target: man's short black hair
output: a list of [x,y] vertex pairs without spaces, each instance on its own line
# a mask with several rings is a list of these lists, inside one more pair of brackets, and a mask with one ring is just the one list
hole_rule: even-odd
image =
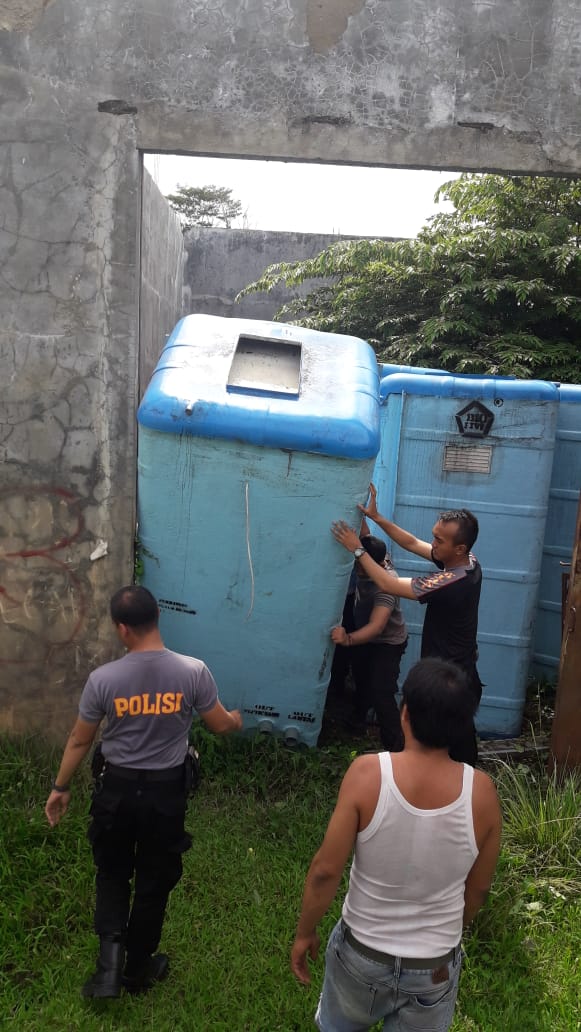
[[444,511],[439,514],[439,521],[443,523],[457,522],[457,529],[454,538],[454,544],[461,544],[465,545],[467,553],[472,548],[478,536],[479,530],[479,526],[477,518],[470,510],[464,509],[457,510],[448,510]]
[[364,549],[371,557],[375,562],[381,565],[384,561],[387,553],[387,548],[385,542],[377,537],[370,535],[364,535],[361,539],[361,544]]
[[150,591],[142,586],[131,585],[120,588],[112,597],[110,603],[110,611],[112,619],[115,624],[124,624],[139,631],[149,630],[158,625],[159,615],[157,601]]
[[406,704],[412,732],[418,742],[426,747],[442,749],[454,746],[471,728],[477,702],[469,688],[466,675],[455,663],[438,658],[426,658],[419,661],[410,669],[402,689],[402,702]]

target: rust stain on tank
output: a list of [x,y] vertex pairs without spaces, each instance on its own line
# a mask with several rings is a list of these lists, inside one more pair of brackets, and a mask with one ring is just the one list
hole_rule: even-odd
[[312,47],[315,52],[320,53],[326,52],[338,43],[342,37],[347,27],[349,18],[359,13],[365,5],[365,0],[307,0],[307,35]]

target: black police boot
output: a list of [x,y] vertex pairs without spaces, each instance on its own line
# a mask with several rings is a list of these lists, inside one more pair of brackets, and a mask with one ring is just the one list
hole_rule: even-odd
[[92,998],[115,998],[121,995],[122,973],[124,958],[124,944],[119,936],[102,936],[100,940],[100,950],[95,972],[82,987],[82,996]]
[[144,993],[153,987],[154,983],[165,980],[169,973],[169,957],[165,954],[161,953],[150,957],[137,959],[128,957],[122,979],[122,984],[129,993],[133,994]]

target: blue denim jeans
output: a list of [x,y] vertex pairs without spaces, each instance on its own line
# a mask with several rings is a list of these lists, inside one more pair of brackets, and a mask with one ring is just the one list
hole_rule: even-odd
[[326,952],[326,966],[323,987],[314,1021],[321,1032],[364,1032],[383,1019],[383,1032],[446,1032],[452,1023],[457,994],[462,951],[458,948],[453,959],[447,964],[448,977],[434,984],[432,970],[419,970],[402,967],[399,960],[387,965],[363,956],[344,939],[344,924],[340,920],[331,933]]

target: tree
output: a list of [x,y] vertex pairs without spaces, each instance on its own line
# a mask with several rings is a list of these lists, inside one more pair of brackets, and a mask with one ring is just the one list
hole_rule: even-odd
[[271,289],[278,282],[294,288],[308,279],[319,279],[322,285],[286,304],[276,317],[321,330],[351,334],[369,340],[381,361],[438,367],[451,371],[539,378],[578,382],[581,378],[581,180],[538,177],[465,174],[441,187],[435,197],[451,200],[455,206],[453,213],[436,215],[413,240],[365,240],[335,243],[311,259],[271,266],[240,294]]
[[184,232],[196,226],[211,227],[220,225],[226,228],[230,228],[232,222],[242,214],[242,206],[241,202],[233,198],[231,189],[208,185],[201,187],[187,187],[178,185],[176,194],[165,195],[171,206],[177,213],[181,219]]

